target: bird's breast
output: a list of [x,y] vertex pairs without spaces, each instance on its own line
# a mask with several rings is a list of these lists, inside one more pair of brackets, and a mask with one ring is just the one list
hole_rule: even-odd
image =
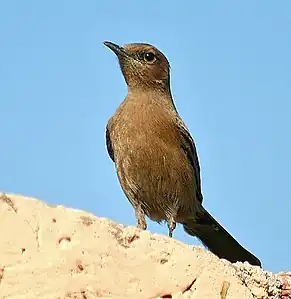
[[[193,170],[181,146],[179,134],[170,112],[157,109],[149,109],[149,107],[141,107],[125,111],[117,111],[116,118],[112,120],[110,136],[113,147],[116,167],[121,186],[132,204],[141,200],[147,213],[152,219],[159,220],[165,219],[164,213],[174,213],[173,210],[178,210],[181,205],[190,211],[193,204],[194,185]],[[158,210],[161,214],[157,215]]]

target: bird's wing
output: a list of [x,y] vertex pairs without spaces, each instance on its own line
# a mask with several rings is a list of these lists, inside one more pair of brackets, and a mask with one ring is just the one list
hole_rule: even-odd
[[188,129],[185,124],[180,117],[177,117],[176,122],[182,140],[182,148],[185,152],[192,166],[194,171],[197,189],[196,191],[197,195],[197,199],[202,203],[203,198],[201,190],[201,186],[200,169],[198,157],[195,144],[190,134]]
[[108,153],[113,162],[115,162],[114,159],[114,154],[111,141],[110,137],[110,133],[108,124],[107,123],[106,130],[106,144]]

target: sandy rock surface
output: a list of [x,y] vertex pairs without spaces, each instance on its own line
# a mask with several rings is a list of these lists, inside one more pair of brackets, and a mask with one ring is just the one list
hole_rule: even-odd
[[273,274],[244,263],[232,264],[215,256],[201,247],[187,245],[173,239],[131,227],[125,227],[104,218],[100,218],[83,211],[66,208],[62,206],[50,206],[40,200],[3,193],[0,197],[0,299],[24,299],[42,298],[51,299],[78,298],[82,299],[105,298],[195,298],[199,299],[216,298],[223,299],[290,298],[290,273]]

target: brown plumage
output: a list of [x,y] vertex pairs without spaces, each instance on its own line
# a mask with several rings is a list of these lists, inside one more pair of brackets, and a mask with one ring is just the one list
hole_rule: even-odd
[[121,69],[128,86],[128,94],[108,123],[106,130],[106,141],[109,154],[115,164],[119,181],[124,192],[134,208],[139,228],[146,229],[145,215],[157,222],[166,221],[169,229],[169,236],[171,237],[177,223],[181,223],[187,233],[200,239],[204,245],[215,254],[232,262],[241,261],[247,261],[254,265],[261,265],[260,261],[243,247],[203,208],[200,178],[200,167],[194,142],[186,126],[180,117],[176,109],[171,95],[169,75],[169,64],[167,58],[156,48],[148,44],[131,44],[121,47],[110,42],[103,43],[112,50],[118,57]]

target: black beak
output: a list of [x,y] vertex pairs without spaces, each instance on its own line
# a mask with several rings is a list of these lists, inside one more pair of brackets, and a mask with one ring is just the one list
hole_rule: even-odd
[[129,57],[130,56],[128,52],[122,47],[118,45],[108,41],[105,41],[104,44],[106,46],[112,50],[118,57],[123,56]]

